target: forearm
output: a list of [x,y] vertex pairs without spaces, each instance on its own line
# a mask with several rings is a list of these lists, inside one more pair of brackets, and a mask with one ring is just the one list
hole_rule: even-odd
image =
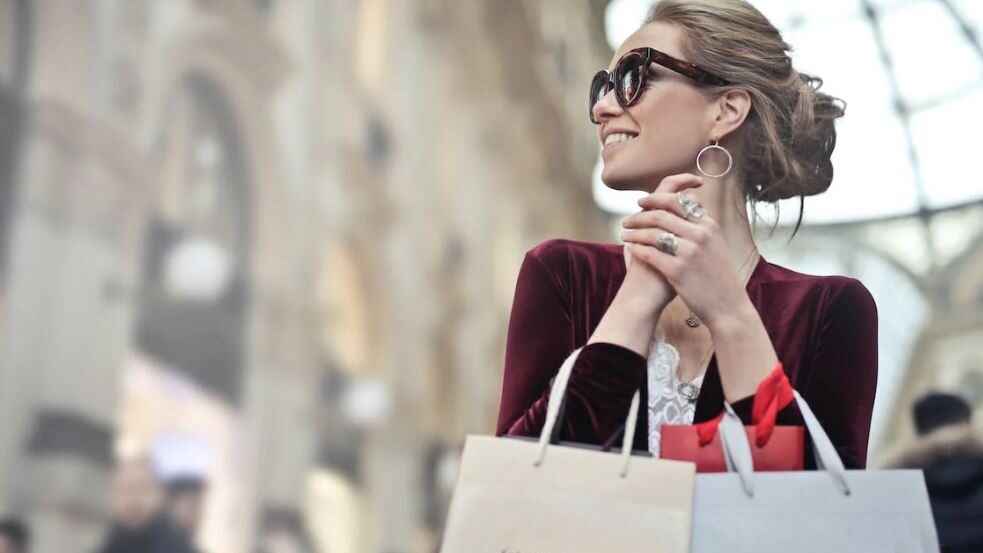
[[623,286],[616,295],[587,343],[604,342],[621,346],[631,350],[647,358],[657,322],[665,305],[661,302],[647,300],[628,286]]
[[759,384],[774,368],[778,360],[777,355],[758,313],[748,299],[742,302],[738,308],[727,313],[707,324],[712,336],[725,399],[731,403],[755,394]]

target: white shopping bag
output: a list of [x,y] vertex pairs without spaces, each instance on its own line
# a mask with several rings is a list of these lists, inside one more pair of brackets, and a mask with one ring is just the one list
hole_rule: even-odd
[[689,552],[695,464],[629,455],[639,407],[639,392],[634,396],[628,416],[621,454],[550,444],[549,441],[579,348],[566,359],[553,383],[546,420],[539,442],[468,435],[446,526],[441,553],[595,553],[611,551],[621,553],[684,553]]
[[754,473],[750,449],[743,424],[728,404],[719,431],[726,461],[733,472],[697,475],[694,500],[693,553],[772,553],[785,552],[808,553],[938,553],[939,545],[922,472],[918,470],[894,470],[880,471],[846,470],[830,439],[803,398],[796,391],[795,398],[813,443],[819,471]]

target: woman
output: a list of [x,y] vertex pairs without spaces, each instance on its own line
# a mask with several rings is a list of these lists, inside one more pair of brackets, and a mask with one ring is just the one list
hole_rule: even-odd
[[[598,73],[591,85],[590,119],[598,126],[607,187],[650,192],[639,201],[641,211],[623,220],[625,246],[555,239],[539,244],[527,253],[519,274],[509,326],[502,399],[497,428],[498,435],[537,435],[543,427],[550,381],[568,354],[583,345],[569,382],[560,439],[595,444],[606,443],[620,431],[634,391],[641,388],[644,402],[634,446],[658,454],[660,425],[701,422],[719,415],[726,399],[748,424],[753,396],[760,382],[780,364],[792,383],[813,408],[848,466],[864,467],[876,383],[877,309],[866,287],[852,278],[803,275],[765,261],[757,252],[749,224],[747,202],[770,202],[824,192],[832,180],[831,154],[835,140],[834,120],[844,114],[841,102],[818,91],[821,80],[796,72],[788,55],[789,47],[763,14],[742,0],[666,0],[656,5],[646,23],[619,48],[608,71]],[[778,424],[802,423],[793,404],[779,414]]]

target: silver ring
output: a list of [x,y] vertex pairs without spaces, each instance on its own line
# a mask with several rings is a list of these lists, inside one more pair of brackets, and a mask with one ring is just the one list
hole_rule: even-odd
[[705,213],[701,205],[697,202],[691,199],[682,192],[677,192],[677,201],[683,209],[685,213],[685,218],[688,219],[692,216],[694,218],[701,218]]
[[678,248],[678,239],[676,235],[670,232],[665,232],[656,242],[655,247],[662,252],[675,256]]

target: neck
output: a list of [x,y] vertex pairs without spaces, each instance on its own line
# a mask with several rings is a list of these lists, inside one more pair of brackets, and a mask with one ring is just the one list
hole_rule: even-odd
[[721,179],[703,177],[703,185],[696,189],[689,191],[704,207],[707,212],[719,225],[733,265],[738,269],[746,261],[752,250],[756,248],[748,218],[746,202],[742,193],[743,183],[735,176],[728,176]]

